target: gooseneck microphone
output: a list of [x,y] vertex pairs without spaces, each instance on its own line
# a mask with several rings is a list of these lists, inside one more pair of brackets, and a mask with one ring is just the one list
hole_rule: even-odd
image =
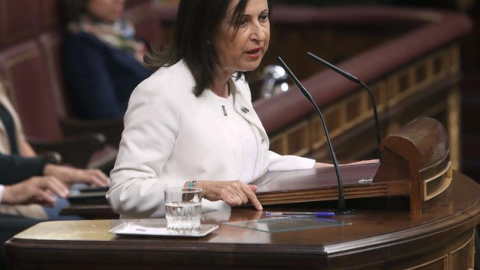
[[336,174],[338,183],[339,194],[337,210],[335,212],[339,215],[351,215],[356,214],[356,211],[352,209],[346,209],[346,205],[343,190],[343,186],[341,176],[337,159],[335,154],[333,148],[329,133],[322,113],[310,94],[296,77],[293,73],[288,67],[281,57],[278,57],[278,60],[289,76],[301,91],[307,99],[314,107],[317,113],[321,120],[322,125],[325,133],[330,154],[332,159]]
[[382,158],[382,153],[380,149],[381,141],[381,136],[379,124],[378,117],[376,102],[374,97],[373,92],[366,84],[356,77],[346,72],[332,64],[315,55],[308,51],[307,55],[329,68],[342,75],[349,80],[355,83],[362,85],[367,91],[371,100],[373,109],[376,129],[377,145],[378,145],[377,149],[380,161]]

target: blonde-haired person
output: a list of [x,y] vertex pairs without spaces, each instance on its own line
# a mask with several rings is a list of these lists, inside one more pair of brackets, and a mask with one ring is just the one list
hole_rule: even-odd
[[63,46],[63,68],[68,89],[74,101],[78,116],[85,119],[113,119],[123,117],[126,110],[129,97],[134,88],[142,81],[151,75],[152,71],[143,66],[143,56],[147,49],[146,44],[137,38],[132,24],[122,18],[126,0],[63,0],[67,34],[66,32]]
[[[97,186],[104,187],[109,185],[109,179],[104,173],[99,170],[92,169],[86,170],[48,163],[46,159],[37,156],[35,152],[25,139],[20,121],[18,116],[9,100],[1,77],[0,79],[0,186],[0,199],[5,191],[4,185],[10,185],[19,183],[26,179],[34,177],[47,176],[60,182],[68,188],[77,183],[83,183],[92,186]],[[50,217],[57,217],[58,213],[47,213],[43,207],[37,204],[20,205],[14,204],[0,204],[0,214],[7,214],[28,217],[35,219],[48,219],[50,214]]]

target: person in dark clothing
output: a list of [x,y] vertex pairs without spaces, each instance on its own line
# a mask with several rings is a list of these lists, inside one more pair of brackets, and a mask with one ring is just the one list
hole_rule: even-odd
[[7,215],[0,214],[0,244],[1,242],[0,249],[0,270],[6,269],[6,259],[4,255],[4,243],[18,233],[36,224],[41,221],[31,219]]
[[63,66],[67,85],[72,98],[74,100],[78,116],[84,119],[113,119],[122,118],[126,110],[130,94],[139,83],[151,75],[153,71],[143,66],[143,57],[147,47],[144,43],[135,38],[133,25],[121,18],[126,0],[65,0],[64,5],[66,13],[67,31],[63,46]]
[[[3,185],[9,185],[16,184],[26,179],[36,176],[48,176],[53,177],[69,188],[76,183],[80,183],[95,186],[108,186],[109,180],[105,174],[98,170],[90,169],[86,170],[48,163],[46,159],[38,156],[26,140],[19,117],[10,102],[3,86],[3,82],[0,77],[0,202],[4,190]],[[38,205],[31,205],[19,207],[8,205],[0,205],[0,214],[8,214],[40,219],[54,218],[55,212],[48,212],[49,208],[44,210]],[[60,199],[57,206],[61,206]]]
[[[13,161],[8,156],[0,154],[0,175],[3,175],[0,179],[0,206],[9,206],[33,204],[38,204],[48,206],[54,206],[57,200],[55,195],[61,198],[66,198],[69,194],[68,188],[60,181],[53,177],[33,177],[26,180],[10,179],[7,177],[11,175],[19,176],[23,174],[21,171],[30,162],[41,163],[40,161],[32,159],[21,161],[21,166],[8,167],[13,164],[6,162],[2,162],[6,160]],[[16,234],[41,221],[39,220],[5,214],[0,214],[0,269],[6,269],[6,260],[4,256],[4,243]],[[5,172],[9,174],[6,175],[2,174]],[[19,159],[13,159],[15,162]]]

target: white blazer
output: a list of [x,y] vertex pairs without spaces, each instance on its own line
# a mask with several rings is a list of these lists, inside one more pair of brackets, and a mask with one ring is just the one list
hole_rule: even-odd
[[[207,89],[197,98],[192,92],[195,82],[185,63],[181,61],[171,67],[162,68],[140,84],[132,93],[124,120],[124,129],[115,166],[111,173],[111,185],[106,197],[116,213],[133,218],[160,217],[165,216],[164,197],[164,189],[168,187],[180,187],[190,180],[217,180],[222,181],[241,180],[247,183],[253,179],[240,179],[242,154],[240,140],[236,133],[236,129],[227,122],[218,98],[211,90]],[[314,168],[314,160],[293,156],[281,156],[268,150],[269,142],[267,135],[252,105],[250,89],[243,77],[230,83],[235,89],[232,93],[234,100],[234,107],[252,127],[257,143],[257,154],[255,158],[254,178],[267,171]],[[202,208],[205,212],[229,207],[223,201],[211,202],[203,199]]]

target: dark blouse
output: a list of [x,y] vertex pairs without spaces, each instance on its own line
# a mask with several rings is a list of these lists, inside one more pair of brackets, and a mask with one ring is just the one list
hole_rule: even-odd
[[12,151],[12,155],[7,155],[0,153],[0,185],[8,185],[15,184],[34,176],[39,176],[43,175],[44,168],[47,162],[44,158],[38,157],[21,157],[18,153],[17,143],[15,133],[15,127],[13,119],[11,115],[1,102],[0,105],[0,118],[7,132],[9,141]]
[[107,119],[122,118],[126,111],[129,98],[131,93],[138,84],[151,75],[153,71],[146,68],[131,55],[126,52],[119,49],[110,47],[95,36],[84,32],[78,33],[69,33],[66,35],[63,49],[63,67],[68,88],[72,98],[75,102],[76,110],[79,117],[86,119]]
[[0,103],[0,120],[3,124],[5,128],[7,133],[11,151],[11,154],[18,154],[18,150],[16,138],[15,133],[15,126],[13,118],[9,112],[5,107],[4,105]]
[[34,176],[39,176],[43,175],[44,168],[47,162],[44,158],[38,157],[24,157],[17,155],[8,155],[0,154],[0,185],[8,185],[15,184]]

